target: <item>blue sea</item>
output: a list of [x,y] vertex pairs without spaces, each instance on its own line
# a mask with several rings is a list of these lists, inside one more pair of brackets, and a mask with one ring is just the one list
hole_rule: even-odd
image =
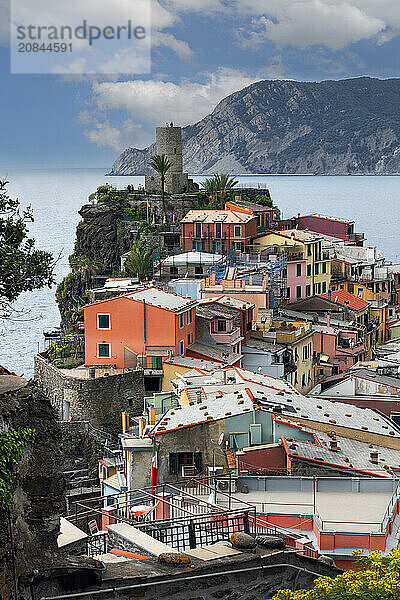
[[[280,207],[283,217],[287,218],[298,214],[318,213],[356,220],[356,232],[365,232],[367,240],[365,244],[379,247],[392,262],[400,262],[399,219],[400,197],[400,176],[263,176],[255,175],[238,177],[241,186],[270,188],[274,203]],[[87,201],[89,194],[106,181],[117,187],[125,187],[128,183],[136,186],[144,181],[142,177],[109,177],[105,175],[107,169],[19,170],[9,169],[3,173],[0,166],[0,179],[7,178],[10,182],[8,189],[11,196],[19,198],[23,206],[32,205],[36,221],[30,226],[31,235],[37,240],[37,246],[61,256],[56,268],[57,282],[68,273],[68,256],[73,250],[76,226],[80,219],[78,211]],[[10,320],[0,324],[0,364],[28,378],[33,376],[33,354],[43,347],[43,331],[59,325],[59,314],[54,298],[54,289],[44,289],[22,295],[15,304],[15,311]],[[201,182],[203,178],[194,176],[195,181]]]

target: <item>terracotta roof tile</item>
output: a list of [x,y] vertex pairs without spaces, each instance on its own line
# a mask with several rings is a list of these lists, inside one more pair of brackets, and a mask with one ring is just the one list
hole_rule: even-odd
[[[358,311],[363,310],[369,306],[369,303],[361,298],[359,298],[350,293],[345,290],[337,290],[331,292],[331,301],[336,303],[342,306],[347,306],[354,311]],[[329,300],[329,293],[320,294],[320,297],[324,298]]]

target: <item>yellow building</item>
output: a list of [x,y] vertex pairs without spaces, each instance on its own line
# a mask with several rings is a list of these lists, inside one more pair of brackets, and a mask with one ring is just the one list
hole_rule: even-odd
[[196,358],[183,356],[172,356],[163,362],[163,371],[162,392],[169,392],[173,390],[172,382],[178,375],[182,375],[193,369],[197,370],[201,374],[205,374],[212,371],[217,368],[222,367],[221,363],[214,362]]
[[287,254],[288,258],[288,287],[292,284],[289,269],[289,263],[299,261],[305,261],[305,297],[309,297],[313,295],[327,292],[329,288],[331,277],[331,260],[328,252],[322,249],[322,245],[323,237],[319,234],[305,230],[300,230],[291,229],[283,231],[269,231],[258,236],[253,241],[253,250],[260,253],[265,247],[274,246],[282,246],[282,252]]
[[291,351],[292,361],[292,371],[288,380],[297,390],[303,394],[307,394],[315,385],[313,358],[314,349],[312,324],[300,321],[279,321],[273,320],[267,328],[263,330],[263,326],[257,323],[257,330],[252,331],[251,336],[267,342],[284,345]]
[[351,290],[354,295],[370,303],[369,312],[371,320],[377,324],[376,337],[376,344],[383,344],[386,338],[387,307],[388,307],[390,295],[390,282],[387,280],[382,280],[378,281],[371,281],[360,283],[348,283],[349,291]]

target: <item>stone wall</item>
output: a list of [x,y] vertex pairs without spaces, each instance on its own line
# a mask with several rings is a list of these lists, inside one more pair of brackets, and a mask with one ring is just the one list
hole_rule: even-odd
[[[187,427],[173,431],[172,433],[158,434],[156,438],[159,444],[158,459],[158,471],[159,483],[173,480],[176,476],[169,474],[169,454],[179,452],[190,452],[202,454],[202,472],[207,475],[207,466],[213,466],[213,450],[215,450],[215,466],[227,467],[227,463],[225,457],[218,444],[218,440],[221,434],[225,432],[225,421],[222,419],[212,422],[199,424],[192,427]],[[176,408],[173,410],[180,410]]]
[[[211,561],[201,561],[193,558],[193,568],[188,570],[186,566],[176,566],[162,565],[151,559],[135,562],[129,567],[109,565],[107,579],[101,587],[103,594],[86,592],[86,600],[95,600],[107,592],[107,598],[111,594],[114,600],[127,600],[133,598],[144,598],[148,600],[157,600],[171,598],[175,600],[268,600],[280,589],[311,589],[316,578],[321,576],[334,577],[342,572],[317,560],[301,556],[294,552],[276,551],[263,556],[248,554],[241,554],[229,559],[218,559]],[[52,595],[46,590],[40,589],[34,591],[36,597]],[[121,585],[125,589],[118,589]]]
[[120,432],[121,422],[121,411],[126,410],[134,414],[139,414],[143,411],[144,389],[144,378],[142,370],[129,371],[125,373],[92,379],[81,379],[67,375],[65,371],[55,367],[40,355],[36,355],[34,360],[35,372],[35,377],[48,396],[57,413],[60,420],[88,421],[93,427],[115,434]]

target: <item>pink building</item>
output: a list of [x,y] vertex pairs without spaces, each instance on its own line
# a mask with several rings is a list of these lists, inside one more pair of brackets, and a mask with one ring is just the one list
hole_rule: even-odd
[[287,284],[286,297],[288,302],[295,302],[306,297],[306,259],[295,258],[294,256],[288,255],[287,264]]
[[319,375],[326,374],[327,368],[331,374],[335,374],[346,371],[352,367],[355,363],[365,360],[367,351],[366,344],[358,338],[358,332],[354,330],[341,329],[325,325],[314,324],[314,350],[318,358],[318,364],[322,371]]
[[277,225],[279,229],[293,229],[308,230],[330,236],[338,238],[342,240],[352,242],[356,245],[363,246],[364,233],[355,233],[354,228],[355,222],[350,220],[316,214],[309,214],[279,221]]

